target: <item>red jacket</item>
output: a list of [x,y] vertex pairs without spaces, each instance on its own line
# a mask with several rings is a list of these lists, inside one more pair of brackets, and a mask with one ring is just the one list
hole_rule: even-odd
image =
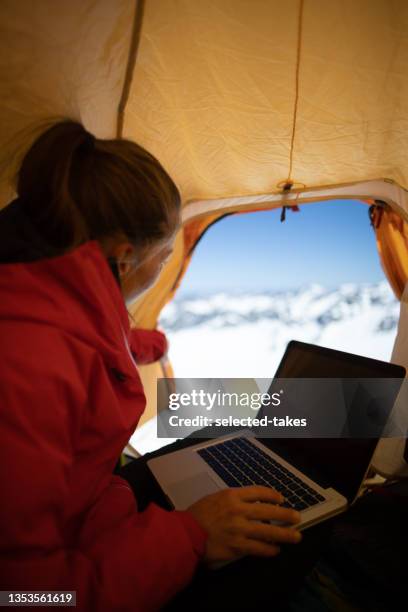
[[134,430],[145,407],[145,398],[135,362],[145,363],[159,359],[166,347],[165,337],[157,331],[130,330],[127,313],[120,290],[97,242],[89,242],[65,255],[26,263],[3,264],[0,268],[1,419],[0,424],[0,590],[77,590],[77,610],[136,612],[157,609],[190,581],[205,546],[205,533],[188,512],[167,512],[153,504],[139,514],[133,493],[125,480],[112,474],[116,461]]

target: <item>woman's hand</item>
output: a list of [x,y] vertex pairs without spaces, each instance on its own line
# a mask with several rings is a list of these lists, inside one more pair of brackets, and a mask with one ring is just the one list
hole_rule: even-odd
[[207,546],[204,560],[210,565],[218,562],[234,560],[245,555],[274,556],[280,552],[279,543],[298,543],[302,537],[299,531],[292,527],[269,524],[269,521],[281,521],[290,525],[294,525],[300,521],[300,514],[296,511],[276,505],[283,502],[283,496],[272,488],[254,485],[240,488],[232,488],[223,490],[205,497],[193,504],[188,510],[208,534]]

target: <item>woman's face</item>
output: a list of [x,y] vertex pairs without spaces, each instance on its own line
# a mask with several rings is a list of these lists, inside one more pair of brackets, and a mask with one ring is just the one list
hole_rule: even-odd
[[138,297],[153,285],[157,279],[163,267],[170,257],[173,251],[174,239],[174,235],[160,242],[137,252],[130,243],[123,243],[119,249],[119,257],[117,254],[117,260],[123,295],[126,303],[130,303]]

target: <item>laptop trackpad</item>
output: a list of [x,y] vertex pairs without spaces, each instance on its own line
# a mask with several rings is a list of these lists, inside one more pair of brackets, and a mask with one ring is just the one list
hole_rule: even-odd
[[169,496],[173,502],[176,509],[182,510],[185,509],[199,499],[205,496],[220,490],[220,488],[217,484],[205,470],[193,476],[172,484],[172,485],[168,487]]

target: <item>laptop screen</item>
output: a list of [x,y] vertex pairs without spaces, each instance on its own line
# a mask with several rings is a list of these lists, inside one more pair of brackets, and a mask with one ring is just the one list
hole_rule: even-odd
[[[263,438],[261,442],[282,456],[300,470],[324,487],[330,486],[336,489],[351,502],[357,494],[370,463],[379,438],[315,438],[267,439]],[[276,378],[383,378],[404,379],[406,370],[400,366],[296,341],[291,341],[288,346],[276,373]]]

